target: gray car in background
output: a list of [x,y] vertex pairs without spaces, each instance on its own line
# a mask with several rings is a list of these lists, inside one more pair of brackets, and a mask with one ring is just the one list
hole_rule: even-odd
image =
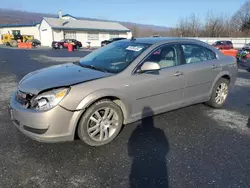
[[[16,92],[11,96],[10,105],[11,119],[19,130],[30,137],[39,141],[47,142],[68,141],[74,140],[76,135],[86,143],[92,146],[99,146],[111,142],[119,133],[123,125],[131,123],[146,117],[197,103],[205,103],[213,107],[222,107],[226,100],[230,87],[235,84],[237,73],[237,63],[234,57],[225,56],[217,49],[203,42],[191,39],[151,37],[117,41],[95,51],[83,58],[78,62],[59,65],[31,72],[20,81]],[[143,109],[149,109],[146,113]]]

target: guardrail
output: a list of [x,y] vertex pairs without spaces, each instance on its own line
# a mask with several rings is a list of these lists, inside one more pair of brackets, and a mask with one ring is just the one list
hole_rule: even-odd
[[233,43],[234,48],[242,48],[245,44],[250,43],[250,38],[223,38],[225,37],[221,38],[213,38],[199,37],[197,38],[192,38],[195,39],[200,40],[207,43],[211,45],[212,44],[217,41],[221,40],[225,40],[230,41]]

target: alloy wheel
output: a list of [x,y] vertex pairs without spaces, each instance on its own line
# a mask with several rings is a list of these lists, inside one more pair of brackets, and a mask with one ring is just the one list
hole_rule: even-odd
[[217,87],[216,92],[215,100],[217,104],[223,104],[225,101],[227,97],[228,93],[228,87],[226,83],[222,83]]
[[104,141],[111,137],[116,131],[118,127],[119,121],[119,117],[117,113],[114,109],[109,107],[104,107],[106,108],[101,108],[97,110],[90,116],[87,126],[87,130],[88,134],[93,140],[98,141]]

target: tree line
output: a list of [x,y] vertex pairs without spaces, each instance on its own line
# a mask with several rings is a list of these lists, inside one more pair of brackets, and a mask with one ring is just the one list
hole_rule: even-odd
[[157,32],[152,29],[141,29],[135,26],[130,28],[132,32],[134,37],[143,37],[155,35],[164,36],[187,37],[246,37],[250,36],[250,1],[241,6],[239,10],[235,12],[232,17],[228,17],[227,15],[223,14],[218,15],[211,12],[207,13],[205,21],[203,23],[201,20],[196,14],[191,14],[189,17],[180,19],[176,25],[176,27],[170,29],[165,31],[157,31]]

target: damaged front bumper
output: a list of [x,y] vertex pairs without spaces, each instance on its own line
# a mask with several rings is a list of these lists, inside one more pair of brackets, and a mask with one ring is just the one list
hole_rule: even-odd
[[69,111],[59,105],[48,111],[42,112],[24,108],[20,103],[16,101],[15,97],[15,93],[11,96],[9,108],[10,114],[11,119],[15,126],[23,133],[33,139],[43,142],[51,142],[70,141],[74,140],[75,131],[75,127],[77,123],[77,119],[74,119],[75,115],[73,111]]

